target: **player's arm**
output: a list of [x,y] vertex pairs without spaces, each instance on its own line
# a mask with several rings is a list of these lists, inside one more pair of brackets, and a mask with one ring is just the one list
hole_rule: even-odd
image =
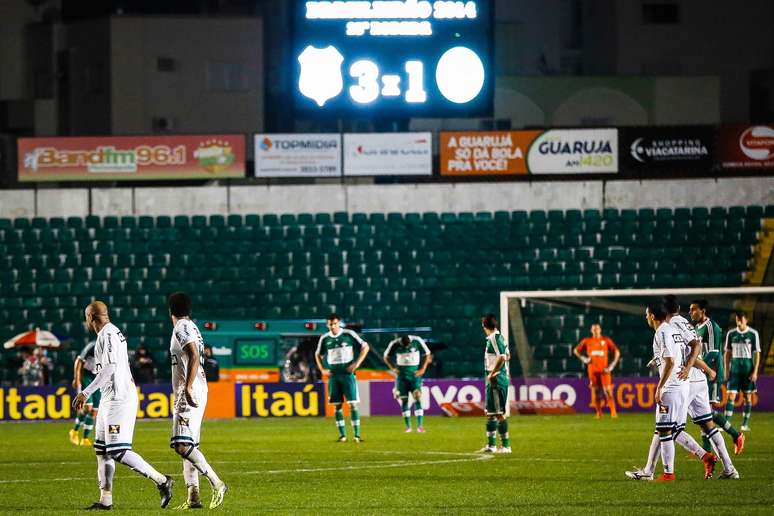
[[79,356],[75,358],[74,367],[74,374],[72,383],[72,387],[78,391],[80,391],[82,382],[82,371],[84,363],[81,357]]
[[573,352],[576,357],[584,364],[588,364],[591,360],[587,356],[580,354],[585,348],[585,338],[574,348]]
[[701,357],[697,357],[694,367],[698,368],[708,376],[710,381],[714,381],[717,375],[716,371],[714,371]]
[[749,379],[753,382],[756,382],[758,378],[758,370],[760,363],[761,350],[760,345],[760,338],[758,332],[754,332],[755,338],[752,349],[753,351],[753,368]]
[[193,393],[193,383],[197,375],[200,359],[197,342],[192,340],[183,345],[182,349],[188,360],[186,371],[185,397],[187,404],[193,407],[198,407],[198,404],[194,398]]
[[730,362],[732,353],[730,343],[730,337],[731,331],[726,334],[724,357],[724,374],[723,383],[725,383],[729,380]]
[[616,366],[620,359],[621,354],[619,349],[615,343],[610,339],[610,344],[614,354],[612,361],[606,369],[607,372],[612,372]]
[[322,348],[322,344],[324,336],[321,336],[318,342],[318,346],[315,355],[315,361],[320,372],[324,376],[329,374],[329,370],[325,368],[322,359],[321,354]]
[[353,373],[359,368],[365,359],[370,349],[368,343],[361,339],[356,333],[352,332],[353,335],[360,344],[360,352],[356,361],[347,368],[348,372]]
[[390,358],[390,354],[394,345],[398,342],[398,339],[393,339],[389,344],[383,355],[383,359],[385,363],[388,367],[394,374],[398,372],[396,365],[392,362]]
[[115,354],[112,350],[112,346],[110,342],[110,334],[105,337],[109,342],[102,344],[102,349],[100,349],[101,357],[100,362],[101,366],[94,379],[83,391],[77,395],[73,403],[73,407],[77,410],[81,410],[86,401],[89,397],[108,383],[114,374],[116,369],[115,358]]
[[492,344],[493,349],[497,357],[493,366],[492,370],[489,374],[487,378],[490,382],[498,375],[500,371],[504,366],[508,357],[506,353],[502,351],[508,351],[506,350],[501,350],[498,344],[496,337],[491,337],[493,341]]
[[424,353],[423,361],[421,367],[416,371],[415,376],[419,377],[423,376],[432,360],[432,354],[423,338],[417,337],[417,339]]
[[660,404],[661,400],[662,390],[666,382],[669,377],[674,366],[674,359],[671,357],[663,357],[664,367],[659,379],[657,386],[655,395],[655,399],[656,403]]
[[701,349],[701,342],[695,338],[689,342],[688,345],[691,349],[691,352],[687,359],[686,363],[682,369],[678,372],[678,378],[682,380],[687,380],[689,376],[691,368],[694,367],[697,360],[699,356]]

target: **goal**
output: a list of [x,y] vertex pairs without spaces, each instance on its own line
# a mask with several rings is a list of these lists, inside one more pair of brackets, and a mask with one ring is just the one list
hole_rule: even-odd
[[762,374],[774,333],[774,287],[733,287],[725,288],[594,290],[514,291],[500,292],[500,310],[501,332],[515,354],[510,366],[515,374],[518,368],[524,377],[569,376],[580,376],[583,372],[582,364],[572,355],[572,350],[581,338],[590,335],[590,324],[597,323],[602,324],[603,334],[609,336],[618,344],[622,355],[621,366],[622,374],[638,375],[647,373],[645,366],[650,357],[653,332],[646,325],[644,315],[646,303],[670,294],[676,295],[681,305],[681,312],[688,318],[689,305],[695,300],[706,300],[709,306],[709,316],[725,331],[733,327],[735,323],[734,312],[745,311],[750,325],[759,331],[762,349],[761,368]]

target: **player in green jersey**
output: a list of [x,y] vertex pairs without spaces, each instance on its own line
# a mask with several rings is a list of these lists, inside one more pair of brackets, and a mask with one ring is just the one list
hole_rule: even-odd
[[[487,419],[486,423],[487,445],[479,451],[485,453],[511,453],[507,416],[509,415],[508,391],[510,386],[509,369],[508,363],[510,358],[508,348],[503,337],[497,328],[498,324],[495,314],[488,314],[482,318],[482,327],[486,336],[484,361],[486,380],[486,406],[485,411]],[[496,448],[496,441],[498,430],[501,438],[501,447]]]
[[[709,399],[713,409],[713,422],[730,435],[735,444],[735,454],[740,455],[744,449],[745,435],[737,431],[725,417],[722,411],[722,392],[721,388],[724,377],[724,362],[721,351],[722,330],[719,325],[708,317],[708,302],[703,299],[692,301],[690,308],[690,318],[696,326],[696,332],[702,343],[702,360],[717,374],[712,380],[708,375]],[[713,451],[710,441],[706,434],[702,431],[703,448],[709,452]]]
[[752,407],[752,396],[756,391],[756,385],[761,352],[760,339],[758,332],[749,326],[745,312],[736,312],[736,328],[729,331],[726,336],[724,361],[725,369],[725,377],[728,382],[727,388],[728,400],[726,407],[726,418],[730,419],[733,415],[734,404],[738,392],[742,391],[744,402],[744,410],[741,431],[749,431],[749,423]]
[[[342,406],[345,398],[350,407],[351,421],[355,442],[363,442],[360,431],[359,402],[359,397],[355,373],[367,356],[370,346],[353,331],[340,328],[340,317],[336,314],[331,314],[327,319],[327,326],[330,331],[320,337],[315,357],[318,368],[324,376],[329,375],[328,386],[329,403],[334,404],[336,425],[339,433],[338,442],[346,442],[346,437],[344,417]],[[355,356],[355,347],[359,347],[359,354]]]
[[[410,335],[405,335],[390,342],[383,356],[385,362],[396,375],[396,397],[400,400],[402,413],[406,427],[405,433],[410,433],[412,429],[411,422],[411,410],[410,395],[415,399],[414,412],[417,422],[417,433],[425,432],[423,424],[423,409],[420,400],[421,396],[422,378],[432,357],[430,351],[425,342],[421,337]],[[424,358],[420,358],[424,354]]]
[[[89,446],[93,445],[90,436],[94,428],[94,424],[101,397],[101,393],[97,390],[87,401],[82,410],[77,412],[74,426],[69,432],[69,439],[74,445]],[[76,358],[74,364],[74,378],[71,386],[79,393],[91,383],[95,376],[95,365],[94,348],[97,341],[92,341],[87,344]],[[80,437],[80,429],[83,428],[83,437]]]

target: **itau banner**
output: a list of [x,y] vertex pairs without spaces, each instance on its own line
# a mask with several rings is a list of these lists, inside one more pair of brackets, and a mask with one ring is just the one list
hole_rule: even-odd
[[257,134],[254,139],[255,177],[337,177],[341,175],[341,134]]
[[602,173],[617,173],[619,168],[618,151],[618,129],[579,129],[577,130],[549,130],[540,135],[531,145],[528,156],[528,167],[531,174],[579,174]]
[[215,135],[169,136],[23,138],[18,140],[18,173],[20,182],[65,181],[117,181],[238,178],[245,176],[245,138],[240,135]]
[[620,130],[620,146],[621,168],[629,171],[640,172],[649,172],[659,169],[672,169],[709,171],[713,164],[715,147],[714,142],[715,136],[713,127],[692,126],[694,127],[640,128],[625,128]]
[[757,126],[733,126],[721,128],[719,132],[719,147],[718,151],[720,164],[724,169],[774,169],[774,126],[768,125],[759,125]]
[[527,175],[528,171],[526,157],[530,146],[541,133],[540,131],[490,131],[486,132],[441,132],[440,137],[440,163],[441,175],[447,176]]
[[377,176],[381,175],[400,176],[427,176],[432,175],[432,135],[429,131],[420,133],[385,133],[363,134],[344,134],[344,176]]
[[[587,378],[560,378],[534,379],[512,378],[509,399],[518,401],[539,400],[561,400],[578,412],[594,412]],[[427,415],[442,415],[441,403],[454,402],[485,402],[485,388],[483,380],[424,380],[421,401]],[[618,410],[625,412],[647,412],[655,409],[654,399],[657,377],[614,377],[613,381],[615,398]],[[400,415],[400,405],[395,399],[393,394],[394,382],[372,381],[370,385],[370,401],[371,415]],[[774,377],[760,377],[758,384],[758,396],[753,410],[766,411],[774,411]],[[737,397],[737,404],[741,407],[741,397]]]

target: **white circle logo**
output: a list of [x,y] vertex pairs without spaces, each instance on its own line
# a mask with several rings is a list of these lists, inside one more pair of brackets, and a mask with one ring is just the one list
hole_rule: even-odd
[[436,71],[436,81],[439,89],[444,97],[453,103],[462,104],[469,102],[478,96],[483,87],[485,79],[485,71],[483,63],[475,52],[465,47],[454,47],[443,54],[438,63]]

